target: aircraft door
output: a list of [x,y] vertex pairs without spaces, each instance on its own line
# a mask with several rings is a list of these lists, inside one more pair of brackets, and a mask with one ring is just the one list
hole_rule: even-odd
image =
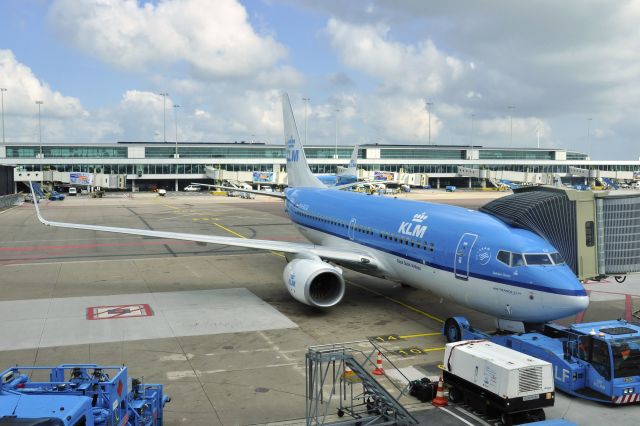
[[355,233],[356,219],[354,218],[352,218],[349,224],[348,231],[348,235],[349,239],[353,241],[355,237]]
[[464,233],[460,239],[455,253],[454,262],[454,273],[456,278],[467,280],[469,275],[470,253],[478,237],[476,234]]

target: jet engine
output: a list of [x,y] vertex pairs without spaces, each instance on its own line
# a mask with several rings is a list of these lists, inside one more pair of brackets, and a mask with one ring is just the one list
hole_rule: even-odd
[[342,270],[318,259],[296,258],[289,262],[285,268],[283,274],[283,279],[286,286],[291,295],[297,300],[310,306],[325,308],[333,306],[340,302],[344,295],[345,289],[345,283],[342,274]]

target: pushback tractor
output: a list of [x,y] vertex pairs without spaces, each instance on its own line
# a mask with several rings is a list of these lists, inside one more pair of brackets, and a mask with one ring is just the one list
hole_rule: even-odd
[[619,320],[574,324],[567,327],[553,323],[546,323],[539,332],[531,332],[519,334],[489,334],[473,328],[465,317],[451,317],[445,323],[443,332],[448,342],[464,340],[486,339],[492,342],[551,363],[553,367],[553,372],[556,389],[581,398],[609,404],[625,404],[638,403],[640,399],[640,326],[636,323]]
[[163,393],[163,386],[159,384],[149,384],[137,379],[132,379],[130,391],[126,366],[101,366],[93,364],[64,364],[57,367],[13,367],[2,372],[0,378],[0,425],[74,426],[161,426],[163,422],[163,407],[171,399]]

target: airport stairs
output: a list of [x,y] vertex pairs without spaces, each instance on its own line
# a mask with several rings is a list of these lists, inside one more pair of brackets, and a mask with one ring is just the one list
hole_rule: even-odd
[[[307,425],[365,424],[370,425],[415,425],[419,423],[399,401],[402,396],[408,393],[409,381],[405,376],[407,386],[400,387],[383,374],[379,381],[368,370],[377,367],[373,360],[380,351],[370,341],[344,344],[325,345],[310,347],[306,357],[306,388],[307,392],[306,417]],[[380,381],[385,381],[392,388],[400,392],[396,398]],[[382,354],[387,365],[395,370],[395,366]],[[370,345],[372,350],[368,351],[360,349],[364,345]],[[351,420],[341,419],[347,415]]]

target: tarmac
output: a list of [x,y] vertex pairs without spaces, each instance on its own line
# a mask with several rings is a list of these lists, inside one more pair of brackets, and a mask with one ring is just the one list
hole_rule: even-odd
[[[453,314],[467,316],[478,328],[491,330],[493,319],[424,292],[345,270],[347,289],[343,302],[329,310],[316,310],[292,300],[284,286],[281,275],[286,262],[282,254],[230,247],[47,227],[38,222],[31,203],[0,212],[0,320],[0,367],[81,362],[128,366],[130,377],[144,376],[145,383],[162,382],[173,401],[165,407],[165,425],[305,424],[305,354],[309,345],[373,340],[399,369],[388,376],[437,376],[437,365],[442,363],[444,341],[439,333],[442,320]],[[110,194],[105,198],[69,197],[61,202],[44,201],[41,205],[43,215],[50,220],[194,233],[291,241],[304,241],[283,212],[281,200],[258,196],[249,200],[197,194],[170,193],[165,197],[149,194]],[[630,277],[622,285],[613,281],[584,284],[593,299],[589,309],[577,318],[566,318],[565,322],[634,317],[640,305],[640,278]],[[582,426],[614,423],[618,426],[637,424],[640,406],[611,408],[558,394],[555,407],[545,410],[548,418],[564,418]],[[436,424],[498,424],[497,419],[486,419],[459,406],[447,406],[448,412],[405,396],[400,400],[412,410],[428,409],[420,415]],[[476,208],[503,193],[446,193],[442,191],[423,191],[399,196]]]

